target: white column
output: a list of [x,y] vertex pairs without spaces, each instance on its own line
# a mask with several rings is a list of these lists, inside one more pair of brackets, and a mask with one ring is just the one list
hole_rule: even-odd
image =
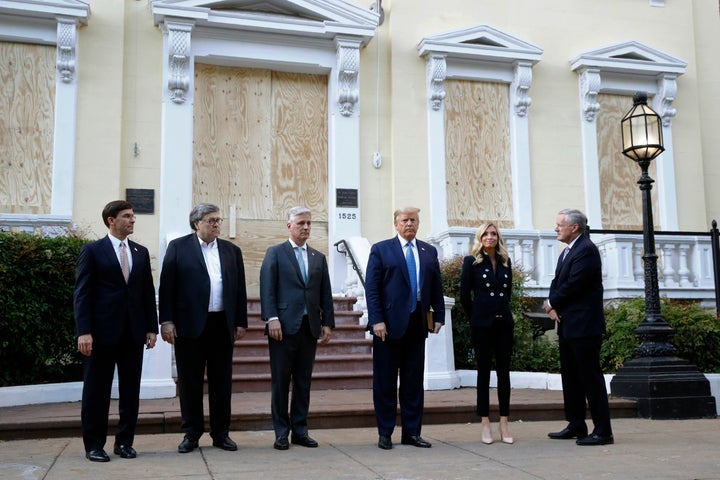
[[78,44],[77,31],[78,19],[59,18],[57,25],[57,36],[55,102],[51,207],[50,214],[72,217],[73,212],[75,149],[76,144],[77,90],[77,62]]
[[430,180],[429,185],[430,231],[434,233],[443,232],[448,229],[447,211],[445,153],[444,101],[445,95],[444,84],[447,68],[445,55],[429,54],[426,57],[426,89],[428,93],[427,116],[428,126],[427,130],[428,142],[428,171]]
[[453,305],[455,304],[454,299],[445,296],[445,324],[437,335],[430,333],[426,342],[424,385],[424,390],[446,390],[460,387],[460,377],[457,371],[455,370],[451,313]]
[[658,94],[652,98],[652,108],[662,117],[664,152],[655,159],[657,176],[656,182],[652,185],[657,189],[658,209],[655,225],[666,231],[679,230],[679,225],[677,205],[676,182],[674,163],[674,150],[672,132],[672,119],[676,114],[676,109],[672,107],[677,88],[675,75],[665,74],[658,81]]
[[596,117],[600,107],[597,101],[601,82],[599,69],[591,68],[585,68],[579,74],[580,99],[581,111],[581,127],[583,158],[583,167],[585,194],[585,213],[588,219],[588,225],[595,229],[602,228],[602,206],[600,191],[599,164],[596,125]]
[[529,230],[533,228],[532,217],[532,196],[530,168],[530,151],[528,117],[528,109],[531,104],[531,100],[528,93],[532,79],[532,62],[519,62],[515,65],[514,78],[510,86],[510,105],[511,105],[509,130],[510,138],[511,167],[514,227],[516,229]]
[[[360,127],[358,110],[359,94],[360,40],[356,39],[339,37],[335,39],[336,51],[336,65],[329,77],[328,94],[329,110],[328,129],[328,250],[330,254],[328,258],[331,280],[334,292],[341,292],[348,274],[346,257],[336,250],[334,243],[342,239],[347,240],[361,235],[360,189],[360,141],[359,137]],[[357,201],[355,206],[338,206],[338,196],[344,193],[354,196]]]
[[[164,36],[163,59],[163,88],[161,142],[161,176],[159,198],[160,237],[158,259],[160,269],[168,241],[189,231],[188,215],[192,207],[193,102],[193,77],[194,63],[190,47],[193,24],[185,22],[166,22],[161,25]],[[175,397],[175,383],[172,377],[172,346],[159,338],[156,347],[145,352],[141,390],[141,398]]]

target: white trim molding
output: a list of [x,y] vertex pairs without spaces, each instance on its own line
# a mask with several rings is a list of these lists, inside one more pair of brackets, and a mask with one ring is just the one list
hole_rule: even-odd
[[632,96],[637,91],[645,91],[652,100],[650,105],[662,118],[665,151],[656,159],[659,208],[659,224],[666,230],[678,230],[678,219],[674,164],[674,152],[672,138],[672,118],[677,114],[673,104],[677,90],[677,77],[685,73],[686,62],[636,41],[630,41],[579,54],[571,60],[571,68],[578,76],[585,184],[586,213],[591,224],[600,225],[602,216],[601,206],[596,116],[600,109],[597,97],[601,92]]
[[532,229],[532,197],[531,193],[528,115],[528,110],[532,102],[529,93],[532,81],[532,68],[541,58],[543,50],[539,47],[487,25],[479,25],[470,28],[424,37],[417,45],[418,54],[426,60],[429,173],[432,180],[430,188],[430,222],[433,235],[448,230],[446,190],[444,105],[445,94],[444,81],[449,78],[482,81],[501,82],[509,85],[511,110],[509,130],[510,142],[514,227],[520,229]]

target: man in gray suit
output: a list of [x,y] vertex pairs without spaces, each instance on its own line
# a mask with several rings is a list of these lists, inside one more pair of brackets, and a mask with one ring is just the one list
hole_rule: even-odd
[[[271,372],[271,413],[276,438],[273,448],[286,451],[289,447],[288,436],[292,432],[291,443],[313,448],[318,446],[317,442],[308,435],[307,424],[310,396],[311,379],[318,340],[322,344],[328,343],[334,323],[334,309],[327,261],[323,254],[307,245],[311,227],[311,211],[304,207],[293,207],[289,212],[287,224],[290,240],[268,248],[263,261],[260,274],[261,315],[266,324],[266,333],[268,337]],[[289,414],[288,407],[289,390],[291,381],[293,386],[292,398]]]

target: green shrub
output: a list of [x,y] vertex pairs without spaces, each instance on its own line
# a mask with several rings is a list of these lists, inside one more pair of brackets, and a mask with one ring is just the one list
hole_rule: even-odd
[[[677,349],[677,356],[686,360],[698,367],[700,371],[707,373],[720,373],[720,322],[714,314],[703,309],[697,302],[674,300],[663,297],[661,301],[661,314],[665,320],[675,331],[671,342]],[[601,360],[604,371],[612,374],[633,356],[634,350],[640,343],[635,334],[635,330],[643,320],[645,313],[645,299],[640,297],[613,305],[606,309],[607,332],[605,336],[601,354]]]
[[85,241],[75,236],[63,237],[42,237],[29,234],[0,232],[0,386],[20,385],[82,380],[82,356],[77,350],[77,344],[72,301],[76,263],[80,248]]
[[[661,315],[676,332],[671,340],[677,351],[677,356],[687,360],[697,366],[700,371],[707,373],[720,373],[720,323],[715,314],[702,309],[697,302],[661,298]],[[532,299],[525,296],[524,284],[526,276],[522,270],[513,268],[513,294],[511,300],[511,308],[515,322],[515,337],[511,367],[512,371],[559,372],[559,353],[557,341],[539,333],[525,313],[539,310]],[[634,350],[640,343],[634,332],[644,318],[645,304],[644,297],[615,302],[605,309],[607,332],[604,337],[601,352],[601,365],[605,373],[614,373],[628,360],[633,358]],[[441,262],[444,294],[455,299],[455,305],[452,310],[455,365],[457,369],[476,369],[471,339],[469,322],[460,303],[460,281],[463,257],[458,256]]]
[[[522,371],[559,371],[559,360],[556,342],[549,342],[547,337],[540,336],[530,320],[524,313],[532,310],[533,300],[526,296],[524,284],[527,276],[521,269],[513,266],[513,292],[510,303],[511,310],[515,321],[515,335],[513,356],[511,362],[511,370]],[[455,299],[455,305],[452,310],[454,353],[455,365],[457,369],[476,369],[469,322],[460,303],[460,284],[463,256],[457,256],[441,262],[444,295]]]

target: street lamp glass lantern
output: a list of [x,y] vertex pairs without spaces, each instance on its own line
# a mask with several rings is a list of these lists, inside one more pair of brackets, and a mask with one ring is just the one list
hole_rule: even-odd
[[622,153],[636,162],[652,160],[664,151],[661,117],[647,105],[647,95],[643,92],[637,92],[633,98],[634,106],[621,120],[623,149]]

